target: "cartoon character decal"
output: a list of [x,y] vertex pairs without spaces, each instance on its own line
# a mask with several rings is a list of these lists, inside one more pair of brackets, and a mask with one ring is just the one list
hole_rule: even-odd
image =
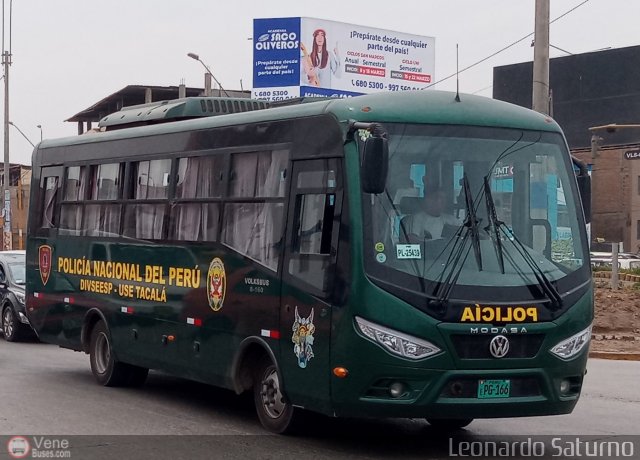
[[314,356],[312,347],[314,342],[315,325],[313,324],[314,312],[312,307],[311,312],[307,318],[300,317],[297,306],[295,307],[295,320],[292,327],[293,334],[292,337],[292,341],[294,344],[294,353],[298,359],[298,364],[300,368],[306,368],[309,362]]
[[214,258],[209,267],[207,278],[207,295],[209,304],[213,311],[218,311],[222,308],[226,292],[226,273],[224,264],[220,258]]
[[50,276],[52,264],[52,248],[47,245],[40,245],[39,248],[39,269],[41,278],[43,285],[46,285]]

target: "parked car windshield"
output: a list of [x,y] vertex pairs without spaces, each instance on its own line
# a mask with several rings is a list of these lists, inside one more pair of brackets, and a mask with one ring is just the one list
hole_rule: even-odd
[[9,268],[13,282],[17,284],[25,284],[25,262],[19,263],[9,264]]

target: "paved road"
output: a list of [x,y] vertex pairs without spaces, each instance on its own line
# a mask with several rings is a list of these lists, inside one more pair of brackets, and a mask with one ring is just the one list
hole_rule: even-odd
[[[339,420],[313,416],[304,435],[293,437],[267,435],[260,427],[250,398],[212,387],[171,377],[160,373],[151,373],[147,384],[141,389],[107,388],[96,385],[86,355],[39,343],[8,343],[0,340],[0,459],[9,458],[3,446],[10,435],[44,435],[70,438],[73,446],[72,458],[110,458],[114,456],[154,455],[158,458],[285,458],[302,456],[306,458],[361,458],[446,456],[443,434],[434,431],[423,420]],[[609,361],[593,359],[589,364],[582,398],[573,414],[552,417],[486,420],[476,420],[460,435],[471,440],[488,435],[499,435],[500,439],[512,435],[597,435],[604,439],[612,435],[640,434],[640,362]],[[120,437],[105,435],[164,435],[158,438]],[[188,435],[224,435],[205,437]],[[72,435],[92,435],[77,438]]]

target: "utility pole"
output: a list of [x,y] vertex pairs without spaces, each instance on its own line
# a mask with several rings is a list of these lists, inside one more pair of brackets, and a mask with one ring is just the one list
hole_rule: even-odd
[[534,48],[533,74],[532,97],[532,109],[546,115],[550,114],[549,99],[549,25],[550,9],[549,0],[536,0],[535,5],[535,25]]
[[[11,206],[10,175],[9,146],[9,67],[11,63],[11,3],[9,6],[8,28],[5,18],[5,1],[2,0],[2,61],[4,72],[4,88],[5,92],[4,103],[4,181],[3,189],[4,205],[2,212],[4,219],[2,250],[12,250]],[[5,38],[8,34],[8,52],[5,46]]]
[[4,218],[3,241],[2,246],[3,250],[12,250],[11,208],[10,173],[9,148],[9,67],[11,63],[11,55],[9,51],[3,50],[2,59],[2,63],[4,67],[4,88],[5,92],[4,103],[4,185],[3,189],[4,193],[4,208],[3,212]]

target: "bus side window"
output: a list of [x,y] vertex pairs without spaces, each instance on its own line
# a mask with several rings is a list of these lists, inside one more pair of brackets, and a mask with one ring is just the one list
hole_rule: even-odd
[[82,235],[91,235],[118,236],[120,232],[120,224],[122,212],[121,204],[112,202],[121,198],[122,185],[124,172],[124,163],[104,163],[91,166],[89,199],[86,203],[84,209]]
[[300,219],[297,233],[294,237],[294,250],[302,254],[307,254],[330,255],[331,239],[335,201],[335,194],[309,194],[297,196],[298,202],[296,208],[300,210]]
[[289,256],[286,261],[285,270],[289,276],[309,285],[326,296],[331,290],[334,271],[332,267],[335,261],[340,213],[341,190],[337,160],[313,160],[301,166],[303,170],[296,171],[293,189],[296,196],[292,196],[293,216],[291,226]]
[[164,235],[164,224],[167,208],[165,199],[169,196],[169,186],[171,170],[171,159],[161,159],[131,163],[131,186],[126,197],[128,201],[125,205],[125,214],[123,235],[130,237],[144,239],[162,239]]
[[89,166],[72,166],[66,168],[64,191],[64,196],[61,205],[61,215],[59,225],[62,234],[79,235],[82,229],[83,208],[82,201],[86,199],[88,188]]
[[242,254],[276,271],[279,263],[284,229],[284,207],[286,175],[289,152],[281,149],[233,154],[231,161],[231,172],[229,184],[229,198],[224,208],[224,225],[222,242]]
[[55,209],[58,201],[59,181],[59,176],[55,176],[43,177],[44,198],[42,210],[41,223],[41,228],[55,228],[57,223],[55,220]]
[[332,239],[335,211],[336,195],[332,193],[328,194],[305,194],[296,196],[295,215],[295,220],[293,228],[291,255],[288,266],[289,274],[306,282],[322,292],[327,292],[330,288],[329,278],[330,268],[332,261]]
[[[170,234],[172,238],[185,241],[216,241],[218,237],[218,232],[220,212],[220,205],[218,201],[221,197],[224,189],[224,158],[219,155],[207,155],[205,156],[180,158],[178,162],[175,195],[176,200],[171,207]],[[220,103],[215,101],[216,106]]]

